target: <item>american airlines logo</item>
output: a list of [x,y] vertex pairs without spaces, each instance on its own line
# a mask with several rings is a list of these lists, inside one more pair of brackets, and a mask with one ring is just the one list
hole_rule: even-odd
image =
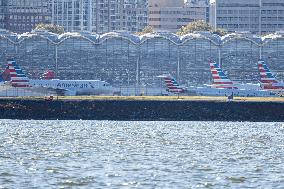
[[91,87],[91,88],[95,88],[90,81],[89,84]]
[[88,88],[88,84],[86,83],[82,84],[72,83],[58,83],[57,86],[59,88]]

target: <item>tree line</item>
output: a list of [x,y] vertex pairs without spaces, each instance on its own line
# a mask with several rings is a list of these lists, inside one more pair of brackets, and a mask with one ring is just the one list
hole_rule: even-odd
[[[192,22],[185,26],[184,26],[177,31],[176,34],[180,36],[195,32],[202,31],[206,31],[210,32],[214,34],[217,34],[221,36],[226,35],[228,32],[226,30],[220,29],[216,29],[206,22],[202,20],[200,20],[198,21]],[[49,24],[44,24],[40,23],[42,24],[38,24],[35,29],[40,30],[45,30],[54,33],[59,34],[63,34],[64,32],[64,27],[59,25]],[[143,35],[149,33],[154,33],[154,28],[151,26],[147,26],[141,32],[137,32],[136,35]]]

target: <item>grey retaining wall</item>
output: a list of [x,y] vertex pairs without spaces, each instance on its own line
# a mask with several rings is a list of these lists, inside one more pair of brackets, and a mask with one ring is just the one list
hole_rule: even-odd
[[51,101],[37,100],[0,99],[0,119],[24,119],[47,120],[76,120],[80,119],[89,120],[157,120],[180,121],[263,121],[267,122],[276,121],[284,121],[284,102],[239,102],[209,101],[145,101],[115,100],[87,100],[77,101],[73,100],[68,101],[58,100]]

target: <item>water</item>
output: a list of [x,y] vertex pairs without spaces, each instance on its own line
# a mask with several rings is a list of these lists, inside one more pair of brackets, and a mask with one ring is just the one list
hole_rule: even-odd
[[24,121],[0,120],[0,188],[127,188],[284,188],[284,123],[240,123],[218,122],[122,122],[100,121]]

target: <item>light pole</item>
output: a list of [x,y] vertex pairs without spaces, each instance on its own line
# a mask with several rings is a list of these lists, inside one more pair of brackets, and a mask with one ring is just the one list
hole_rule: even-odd
[[130,82],[129,71],[128,69],[125,70],[127,74],[127,96],[129,96],[129,86]]
[[221,63],[222,65],[221,60],[221,46],[222,45],[218,46],[218,63],[220,68],[222,68],[222,67]]
[[261,44],[259,47],[259,59],[262,59],[262,54],[263,48],[262,50],[263,46]]
[[178,52],[177,56],[178,54],[177,61],[177,80],[179,83],[180,79],[180,46],[178,46]]
[[140,69],[140,57],[141,49],[139,44],[138,51],[139,54],[136,62],[136,84],[135,95],[139,94],[140,92],[140,74],[141,76]]
[[58,47],[56,43],[55,48],[55,76],[57,79],[58,73]]
[[83,7],[83,0],[80,0],[79,10],[80,14],[80,18],[79,16],[80,20],[80,30],[83,31],[84,30],[83,26],[84,27],[83,23],[84,19],[83,16],[84,18]]

